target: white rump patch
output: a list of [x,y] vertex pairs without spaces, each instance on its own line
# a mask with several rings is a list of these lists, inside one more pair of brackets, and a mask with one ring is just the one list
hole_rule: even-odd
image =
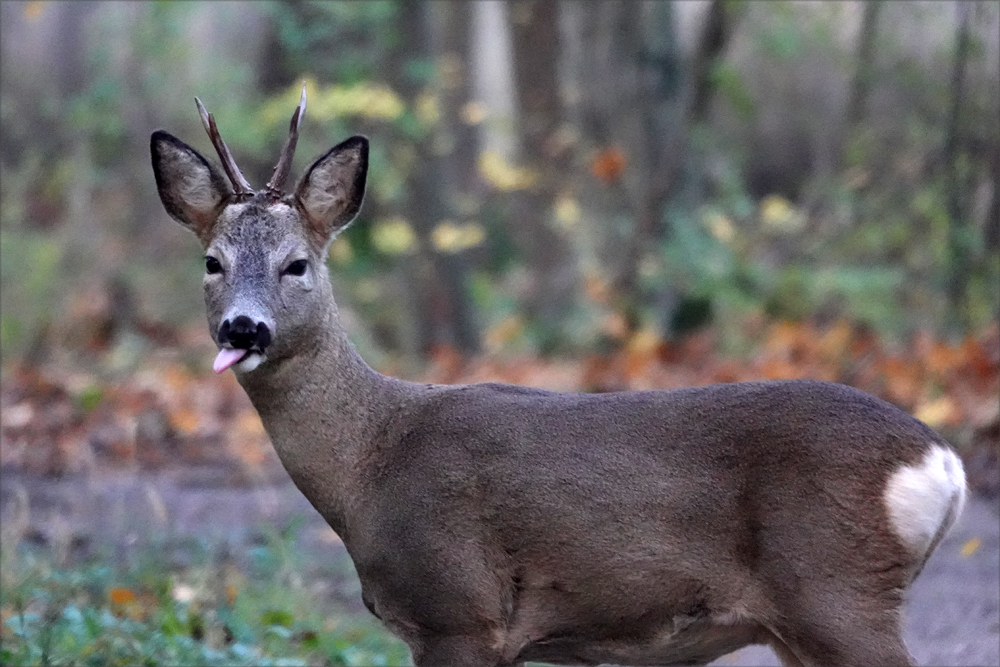
[[964,470],[960,460],[954,452],[945,447],[934,445],[928,451],[921,462],[915,465],[901,467],[892,474],[885,489],[884,498],[894,531],[908,548],[917,556],[924,556],[936,543],[961,512],[965,501],[966,485]]

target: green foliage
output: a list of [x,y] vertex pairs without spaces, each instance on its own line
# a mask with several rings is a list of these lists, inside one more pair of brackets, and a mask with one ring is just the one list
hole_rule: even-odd
[[62,273],[60,263],[64,249],[58,238],[37,232],[6,229],[0,244],[0,299],[4,307],[0,311],[0,355],[5,357],[12,352],[22,352],[36,334],[49,323],[49,314],[58,306]]
[[788,3],[768,3],[771,19],[762,26],[757,37],[759,43],[766,54],[777,60],[789,60],[799,56],[803,50],[802,37],[796,16],[793,7]]
[[741,78],[736,68],[724,61],[719,61],[713,67],[711,75],[713,84],[742,119],[748,120],[754,117],[756,113],[756,105],[750,93]]
[[399,41],[393,19],[399,10],[398,4],[392,2],[336,3],[309,0],[295,3],[268,3],[267,8],[276,21],[278,39],[286,62],[280,64],[288,71],[312,72],[322,79],[347,83],[354,83],[375,78],[376,63]]
[[190,566],[171,566],[165,554],[172,550],[164,543],[152,543],[127,564],[114,568],[102,563],[111,562],[107,554],[100,561],[64,566],[24,545],[5,545],[0,606],[6,619],[0,629],[4,665],[303,665],[321,663],[331,665],[408,665],[408,651],[370,617],[357,618],[318,600],[304,580],[303,563],[298,561],[295,528],[280,533],[271,530],[255,557],[267,562],[267,575],[243,579],[218,595],[213,592],[221,575],[203,542],[188,545]]

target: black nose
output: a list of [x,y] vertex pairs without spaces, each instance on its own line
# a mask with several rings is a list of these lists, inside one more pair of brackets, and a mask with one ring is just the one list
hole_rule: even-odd
[[231,322],[226,319],[222,324],[219,331],[219,344],[229,343],[235,349],[252,349],[263,352],[271,341],[271,334],[267,325],[262,322],[255,323],[250,317],[240,315]]

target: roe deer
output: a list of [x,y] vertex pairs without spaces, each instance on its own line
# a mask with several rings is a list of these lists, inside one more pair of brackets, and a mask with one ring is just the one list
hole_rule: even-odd
[[961,510],[967,489],[962,463],[945,441],[925,425],[892,405],[847,386],[815,381],[747,382],[665,391],[570,395],[499,383],[450,386],[411,383],[379,375],[358,356],[340,322],[325,261],[331,239],[354,219],[363,203],[369,143],[357,135],[331,149],[312,164],[290,194],[283,191],[305,106],[305,90],[273,177],[259,193],[242,177],[211,116],[197,103],[228,180],[194,149],[162,130],[151,136],[152,166],[165,211],[197,235],[205,250],[205,299],[211,335],[219,347],[215,372],[231,368],[250,398],[290,478],[342,539],[357,568],[366,607],[407,644],[417,665],[513,665],[528,660],[570,664],[703,664],[750,643],[769,644],[785,665],[912,665],[900,633],[904,593]]

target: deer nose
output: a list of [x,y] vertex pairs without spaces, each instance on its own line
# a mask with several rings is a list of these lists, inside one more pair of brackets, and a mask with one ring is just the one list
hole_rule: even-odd
[[231,321],[227,319],[222,324],[219,331],[219,344],[229,343],[233,348],[239,349],[256,350],[263,352],[270,343],[272,337],[268,326],[263,322],[255,322],[247,316],[241,315]]

